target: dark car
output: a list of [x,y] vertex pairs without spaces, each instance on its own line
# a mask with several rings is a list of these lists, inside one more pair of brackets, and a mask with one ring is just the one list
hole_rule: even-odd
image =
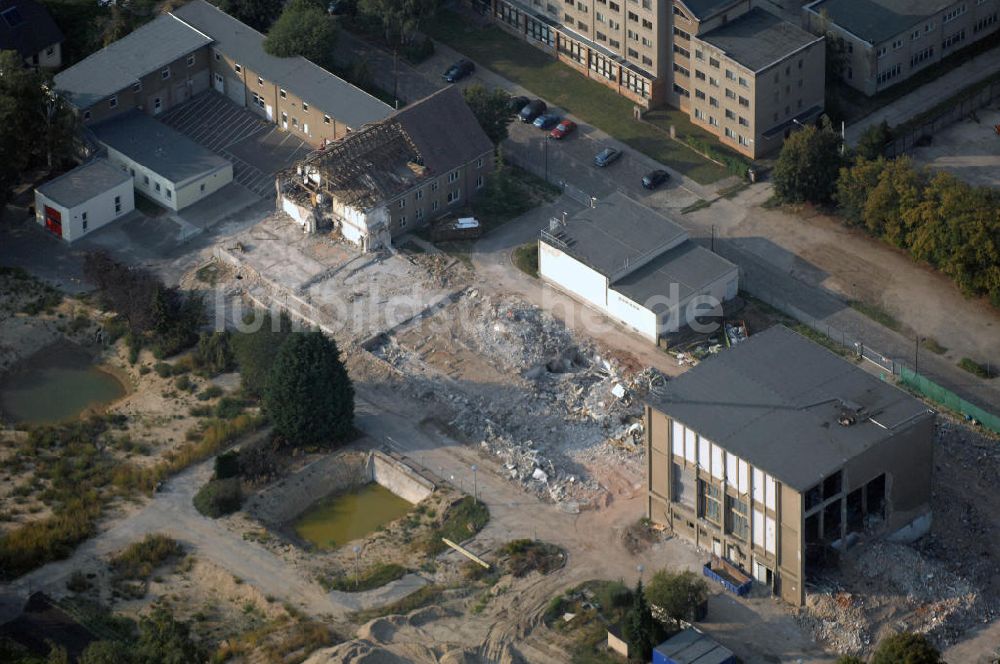
[[530,99],[524,96],[515,96],[510,98],[508,105],[509,112],[518,113],[529,103]]
[[561,119],[559,115],[555,113],[544,113],[536,118],[533,122],[533,125],[537,128],[547,130],[555,126]]
[[521,122],[528,123],[532,123],[538,117],[544,113],[547,109],[547,105],[541,99],[536,99],[531,101],[523,107],[519,113],[519,118]]
[[443,75],[443,77],[447,82],[452,83],[456,82],[469,75],[474,71],[475,65],[471,61],[463,59],[452,65]]
[[651,171],[651,172],[642,177],[642,186],[647,189],[651,190],[656,188],[660,185],[669,180],[669,174],[667,171],[660,169]]
[[620,150],[608,147],[604,149],[596,155],[594,161],[596,166],[601,167],[607,166],[613,163],[621,157],[622,153]]
[[550,136],[554,139],[560,139],[564,138],[576,129],[576,123],[567,119],[563,119],[557,126],[552,129]]

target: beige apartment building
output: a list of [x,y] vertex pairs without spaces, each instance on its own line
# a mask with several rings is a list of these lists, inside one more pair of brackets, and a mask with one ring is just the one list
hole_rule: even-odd
[[836,566],[840,553],[879,536],[908,542],[928,532],[931,524],[930,510],[934,413],[919,400],[783,326],[775,326],[697,365],[647,400],[645,424],[649,518],[735,566],[785,600],[801,607],[809,580],[826,566]]
[[833,33],[841,42],[841,62],[838,67],[841,79],[850,86],[870,96],[890,88],[930,65],[995,32],[1000,26],[1000,0],[832,0],[817,0],[803,6],[803,24],[817,34]]
[[598,81],[647,110],[667,103],[688,113],[695,124],[718,137],[721,143],[753,159],[776,150],[796,124],[814,121],[824,109],[825,49],[823,39],[752,5],[751,0],[673,0],[669,2],[638,0],[474,0],[481,11],[489,13],[500,26],[548,52],[593,80]]

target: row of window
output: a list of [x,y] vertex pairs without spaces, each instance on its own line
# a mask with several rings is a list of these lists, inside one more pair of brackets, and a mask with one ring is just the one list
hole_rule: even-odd
[[[461,200],[461,187],[447,192],[446,200],[449,205],[456,203]],[[415,220],[419,222],[423,220],[424,216],[424,208],[417,208],[414,213]],[[407,215],[403,214],[396,218],[401,228],[405,228],[407,224]],[[485,181],[483,176],[477,176],[476,189],[480,189],[484,186]],[[439,201],[435,200],[431,204],[431,212],[439,210]],[[416,191],[416,198],[422,198],[422,191]],[[405,200],[401,200],[399,208],[403,208]],[[436,189],[436,183],[432,183],[432,189]]]
[[966,37],[966,31],[964,28],[944,39],[942,43],[942,50],[950,48],[963,42]]
[[897,63],[891,67],[879,73],[876,78],[877,85],[881,85],[897,77],[901,74],[901,65]]

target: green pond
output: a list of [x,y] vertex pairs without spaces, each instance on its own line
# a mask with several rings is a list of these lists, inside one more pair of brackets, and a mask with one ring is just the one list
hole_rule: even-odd
[[293,527],[299,537],[322,549],[332,549],[365,536],[378,528],[404,515],[412,509],[413,505],[377,483],[372,482],[318,501],[300,516]]
[[0,417],[17,424],[41,424],[62,422],[76,417],[86,410],[112,402],[125,394],[126,390],[120,381],[111,374],[94,366],[92,357],[81,347],[67,343],[60,343],[41,350],[23,361],[11,372],[0,379]]

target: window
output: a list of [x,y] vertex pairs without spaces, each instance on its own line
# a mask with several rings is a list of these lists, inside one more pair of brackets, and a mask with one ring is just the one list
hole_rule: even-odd
[[205,185],[206,184],[202,183],[200,185],[200,192],[204,192],[205,190]]
[[718,79],[714,77],[710,76],[709,75],[708,80],[711,86],[718,87],[719,85]]
[[749,108],[750,104],[750,100],[746,98],[741,96],[738,99],[738,101],[739,105],[743,107]]
[[161,186],[159,182],[156,182],[154,187],[156,192],[160,192],[161,190]]
[[242,72],[242,68],[240,64],[236,63],[234,63],[234,68],[237,74]]
[[897,50],[903,46],[903,40],[901,39],[897,39],[893,41],[892,46],[893,50]]
[[479,158],[476,163],[476,168],[482,168],[484,164],[484,160],[483,158]]
[[264,83],[262,77],[258,76],[257,78],[258,86],[262,87]]
[[292,126],[296,128],[298,127],[298,123],[297,118],[293,117],[292,118]]
[[456,189],[447,193],[447,203],[451,204],[459,201],[460,197],[460,189]]
[[698,99],[703,100],[707,97],[706,96],[704,92],[698,89],[695,89],[695,97]]
[[735,138],[735,133],[731,128],[727,127],[724,132],[725,136],[726,137],[731,139]]
[[620,11],[620,5],[617,3],[613,2],[609,2],[608,5],[611,11],[618,12]]
[[304,102],[302,102],[302,108],[303,112],[307,112],[309,111],[309,107],[308,103]]
[[942,25],[946,24],[952,21],[965,14],[967,10],[966,4],[964,3],[949,12],[945,13],[942,19]]
[[458,180],[459,176],[459,172],[458,171],[454,171],[448,174],[448,183],[452,183]]
[[418,189],[414,194],[415,200],[422,200],[424,193],[422,189]]
[[974,25],[973,32],[977,33],[992,25],[996,24],[998,19],[998,13],[994,11],[994,13],[981,19]]
[[189,54],[187,58],[187,65],[188,67],[192,67],[194,66],[196,61],[195,54]]
[[725,112],[725,117],[729,120],[733,120],[737,119],[735,114],[732,110],[726,109]]
[[911,68],[933,57],[934,51],[934,46],[930,46],[913,55],[910,59],[910,64]]
[[673,51],[678,54],[685,58],[690,58],[690,52],[686,49],[680,46],[675,43],[673,46]]
[[731,70],[727,69],[725,72],[726,78],[730,80],[734,80],[737,78],[736,77],[735,73]]
[[89,110],[84,112],[83,117],[84,121],[89,121],[91,118],[91,113]]
[[399,225],[401,228],[406,226],[406,215],[401,215],[399,218]]
[[632,12],[627,12],[627,19],[632,22],[637,22],[640,20],[639,19],[638,15]]
[[687,77],[691,76],[689,70],[678,64],[674,63],[673,67],[673,71],[674,71],[683,76]]
[[620,43],[618,40],[610,39],[608,41],[609,46],[614,49],[620,49]]
[[596,20],[599,22],[604,23],[606,20],[604,15],[602,12],[598,11],[597,13],[596,11]]
[[109,108],[113,109],[117,107],[118,105],[118,99],[116,95],[112,96],[109,100]]
[[675,83],[673,86],[673,91],[678,95],[685,98],[690,96],[689,91],[679,85]]
[[880,59],[880,58],[884,57],[887,53],[887,48],[883,46],[879,47],[876,51],[876,57]]
[[694,111],[694,116],[695,118],[700,120],[704,120],[704,115],[701,109],[696,108]]
[[[686,40],[690,40],[690,34],[674,26],[673,33],[674,35],[681,38]],[[644,27],[652,28],[652,23],[643,19],[643,23]]]
[[738,143],[743,146],[749,146],[750,140],[743,136],[744,135],[739,135],[738,138]]
[[403,198],[399,200],[399,206],[397,206],[401,209],[405,208],[405,202],[406,204],[405,198]]
[[142,88],[142,81],[138,81],[132,85],[132,92],[137,93],[141,92]]
[[701,516],[717,524],[721,524],[722,518],[722,512],[721,503],[722,497],[720,489],[705,481],[700,481],[701,489]]
[[423,219],[424,215],[424,210],[422,209],[417,209],[415,215],[416,220],[419,221]]
[[718,108],[719,107],[719,103],[716,97],[709,97],[709,102],[710,106]]
[[749,536],[749,511],[747,502],[738,499],[731,496],[726,496],[727,510],[727,522],[726,527],[728,532],[741,539],[747,540]]
[[172,197],[172,190],[170,189],[165,189],[166,198],[169,199],[173,198]]
[[749,84],[747,79],[741,76],[739,77],[738,78],[738,82],[740,86],[745,87],[749,87]]
[[150,183],[150,179],[148,175],[144,175],[144,184],[148,186]]
[[704,61],[704,55],[703,51],[699,50],[695,50],[695,58],[700,61]]
[[642,18],[642,27],[646,29],[650,29],[650,31],[653,27],[653,23],[650,21],[644,18],[643,20]]
[[170,78],[171,73],[169,67],[163,68],[160,73],[161,79],[165,80]]
[[921,31],[919,29],[914,31],[911,34],[911,40],[915,40],[919,39],[922,35]]
[[122,210],[121,201],[121,197],[119,196],[115,196],[114,201],[115,208],[115,212],[116,214],[120,214]]
[[713,116],[708,116],[708,123],[712,126],[718,126],[718,122],[716,118]]
[[287,98],[287,94],[285,90],[283,89],[279,89],[279,94],[280,98],[285,99]]
[[214,52],[214,57],[216,61],[221,61],[221,55],[218,51]]
[[942,44],[942,50],[952,47],[964,41],[966,36],[966,32],[964,28],[945,39]]
[[326,115],[325,114],[323,120],[325,124],[329,124],[331,123],[331,119],[330,116]]
[[727,88],[725,90],[725,94],[726,98],[731,99],[736,99],[737,96],[735,92]]
[[720,68],[720,63],[716,58],[712,57],[709,58],[709,63],[712,67],[716,68]]
[[136,174],[134,168],[130,168],[130,175],[134,178]]
[[481,189],[484,185],[484,177],[481,175],[477,177],[476,185],[477,189]]
[[742,116],[739,116],[738,121],[739,125],[746,127],[749,127],[749,123],[748,119]]
[[644,47],[652,47],[652,41],[645,37],[641,37],[641,42]]
[[706,75],[702,72],[698,70],[695,71],[695,76],[697,80],[705,81],[706,79]]
[[433,201],[431,205],[431,209],[432,211],[436,211],[439,207],[439,201],[435,200],[436,201]]
[[432,182],[430,186],[432,192],[433,191],[437,191],[438,187],[438,182],[436,181],[434,182]]

